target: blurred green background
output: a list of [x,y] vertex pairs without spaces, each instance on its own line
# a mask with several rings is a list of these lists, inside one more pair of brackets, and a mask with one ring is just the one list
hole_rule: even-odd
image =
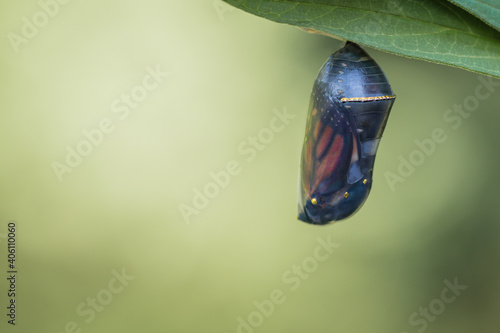
[[[1,2],[0,117],[1,180],[0,193],[0,266],[1,331],[38,332],[393,332],[498,332],[500,303],[499,153],[500,85],[497,79],[487,89],[480,83],[491,79],[458,69],[403,58],[365,48],[386,72],[397,98],[377,156],[372,194],[361,210],[349,220],[324,227],[309,225],[296,220],[298,164],[312,84],[322,63],[344,43],[251,16],[218,1],[62,1]],[[7,223],[12,219],[18,222],[17,326],[7,324]],[[435,128],[441,128],[447,137],[407,178],[391,187],[386,179],[388,171],[397,175],[401,157],[407,160],[418,148],[414,141],[428,139]],[[242,153],[280,111],[295,116],[251,155]],[[232,160],[240,167],[224,188],[214,187],[210,174],[223,171]],[[443,117],[457,104],[473,109],[455,130]],[[207,185],[211,198],[186,220],[181,212]],[[65,163],[69,148],[87,153],[73,168]],[[447,304],[453,292],[444,289],[455,281],[468,287]],[[329,241],[339,245],[330,253],[320,245]],[[89,147],[84,132],[93,133],[96,144]],[[53,162],[67,167],[58,179]],[[280,303],[270,305],[272,292],[280,294]],[[482,100],[474,99],[477,89],[490,95]],[[148,75],[154,70],[160,72],[157,85]],[[109,133],[95,134],[104,120]],[[128,108],[122,98],[136,96]]]

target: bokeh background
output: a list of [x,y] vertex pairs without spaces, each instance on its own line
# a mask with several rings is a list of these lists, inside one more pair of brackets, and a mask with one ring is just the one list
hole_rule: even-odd
[[[397,96],[377,157],[372,193],[360,212],[348,220],[324,227],[308,225],[295,219],[298,165],[312,83],[324,60],[344,43],[249,15],[218,1],[70,1],[63,3],[29,1],[0,3],[0,109],[0,205],[1,331],[36,332],[379,332],[498,332],[500,303],[500,232],[499,123],[500,87],[497,79],[489,97],[479,102],[455,130],[443,117],[451,109],[471,101],[481,83],[478,74],[366,49],[383,68]],[[7,324],[6,231],[10,220],[18,224],[18,287],[16,327]],[[397,174],[400,161],[419,149],[414,140],[428,139],[435,128],[442,128],[447,138],[407,177],[392,188],[385,179],[388,172]],[[113,129],[73,168],[58,178],[53,162],[64,164],[69,149],[76,149],[86,138],[82,131],[93,131],[105,118]],[[231,160],[240,165],[225,188],[213,189],[203,207],[185,219],[180,207],[193,206],[195,194],[213,181],[210,175],[226,169]],[[269,125],[277,111],[295,116],[250,158],[240,150]],[[169,73],[128,112],[113,112],[123,94],[139,93],[149,69]],[[447,282],[455,281],[466,287],[450,304],[440,301]],[[322,262],[313,259],[320,242],[339,244]],[[282,302],[259,312],[255,302],[268,305],[273,291],[282,293]],[[13,34],[22,37],[23,29],[34,36],[13,44]],[[51,4],[51,15],[45,22],[41,4]],[[40,28],[23,27],[36,19]],[[428,317],[418,312],[431,306]],[[114,277],[125,272],[121,283]],[[298,287],[286,278],[301,281]]]

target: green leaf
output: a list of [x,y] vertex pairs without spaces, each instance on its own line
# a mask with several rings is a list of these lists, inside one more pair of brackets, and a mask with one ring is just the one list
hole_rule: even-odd
[[470,13],[474,15],[498,30],[500,30],[500,2],[497,0],[481,0],[483,1],[475,0],[447,0],[461,7]]
[[388,52],[412,58],[421,59],[457,67],[484,74],[500,77],[500,32],[490,27],[464,10],[444,0],[301,0],[223,0],[228,3],[248,12],[277,22],[289,24],[338,38],[355,42]]

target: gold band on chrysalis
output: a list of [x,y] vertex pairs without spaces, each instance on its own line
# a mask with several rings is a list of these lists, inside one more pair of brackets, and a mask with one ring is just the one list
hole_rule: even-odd
[[363,97],[355,97],[347,98],[343,98],[340,100],[342,103],[351,102],[363,102],[378,101],[383,100],[394,99],[397,97],[394,95],[387,95],[383,96]]

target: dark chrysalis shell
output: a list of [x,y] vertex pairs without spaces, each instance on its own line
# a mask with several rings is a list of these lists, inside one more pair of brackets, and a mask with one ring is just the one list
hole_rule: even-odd
[[355,43],[347,42],[345,46],[330,56],[321,69],[314,83],[307,119],[306,132],[301,159],[299,188],[298,219],[313,224],[323,224],[347,218],[353,214],[361,207],[368,196],[372,185],[372,178],[375,156],[395,97],[388,81],[382,70],[372,58]]

